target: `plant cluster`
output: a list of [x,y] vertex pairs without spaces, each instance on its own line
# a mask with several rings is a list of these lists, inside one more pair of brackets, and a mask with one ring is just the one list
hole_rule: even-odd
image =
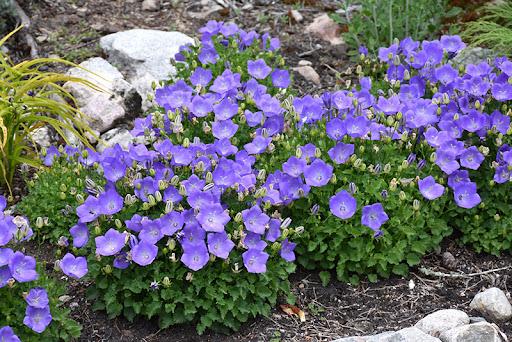
[[18,244],[31,238],[33,233],[26,218],[21,216],[14,217],[4,212],[7,200],[2,196],[0,200],[0,310],[0,337],[2,341],[14,341],[38,339],[44,341],[67,340],[80,335],[80,328],[77,323],[67,317],[68,312],[57,306],[57,298],[63,293],[63,289],[47,276],[37,267],[35,258],[20,251],[10,249]]
[[[356,68],[360,82],[346,90],[327,92],[319,96],[294,97],[290,85],[290,76],[278,52],[279,40],[238,29],[237,25],[211,21],[201,31],[201,43],[183,47],[176,57],[177,76],[156,90],[155,97],[158,106],[136,121],[131,134],[142,141],[124,150],[117,145],[99,153],[68,148],[48,151],[45,162],[67,170],[80,170],[79,177],[94,171],[100,179],[88,179],[84,195],[76,193],[76,223],[60,241],[65,256],[58,262],[62,271],[71,278],[91,277],[95,281],[88,294],[110,315],[158,317],[161,326],[194,321],[200,333],[207,328],[236,329],[251,316],[268,313],[280,294],[289,294],[288,274],[294,270],[295,253],[302,266],[322,270],[322,281],[327,282],[334,268],[339,279],[357,283],[362,275],[372,280],[394,274],[403,275],[455,228],[462,230],[463,240],[494,254],[510,247],[506,213],[512,166],[510,114],[512,63],[504,58],[460,68],[450,62],[466,46],[458,36],[443,36],[438,40],[418,42],[408,37],[378,50],[379,66],[373,66],[363,54],[363,65]],[[384,75],[381,80],[364,77],[363,66]],[[69,177],[62,181],[68,191],[76,180]],[[55,176],[49,183],[59,184]]]
[[[178,67],[180,73],[190,75],[182,80],[156,90],[156,101],[161,106],[145,118],[136,120],[132,135],[144,137],[145,144],[132,145],[126,152],[117,145],[100,153],[89,150],[79,152],[69,148],[59,151],[55,149],[46,155],[48,164],[68,164],[67,170],[96,170],[103,183],[88,180],[87,196],[76,195],[78,221],[59,242],[67,251],[59,262],[60,268],[67,276],[78,279],[86,275],[96,281],[89,293],[97,309],[105,309],[111,317],[122,314],[130,320],[136,316],[157,317],[162,327],[185,322],[195,322],[201,334],[206,328],[235,329],[251,317],[268,314],[280,294],[289,295],[288,301],[294,300],[289,291],[288,274],[294,270],[295,229],[290,227],[291,220],[271,211],[271,205],[263,202],[266,173],[253,167],[259,155],[271,148],[272,137],[283,130],[284,120],[278,96],[286,96],[290,81],[288,71],[276,67],[281,57],[274,54],[279,41],[253,32],[245,33],[232,24],[211,23],[203,31],[201,50],[194,54],[195,47],[185,47],[180,56],[199,59],[195,66],[190,62],[190,68]],[[69,190],[76,179],[60,179]],[[228,61],[239,64],[231,71]]]

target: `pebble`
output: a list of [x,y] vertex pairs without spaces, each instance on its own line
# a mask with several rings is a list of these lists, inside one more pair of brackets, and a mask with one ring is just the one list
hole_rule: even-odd
[[142,10],[145,11],[150,11],[155,12],[160,10],[161,5],[160,0],[144,0],[142,3]]
[[293,71],[295,71],[305,78],[307,80],[312,82],[317,85],[321,85],[320,77],[318,73],[311,66],[307,65],[305,66],[301,66],[295,67],[294,66]]

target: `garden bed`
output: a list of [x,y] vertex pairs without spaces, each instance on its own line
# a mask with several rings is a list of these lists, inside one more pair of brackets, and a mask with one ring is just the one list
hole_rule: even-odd
[[[373,283],[362,281],[356,286],[334,280],[324,287],[317,273],[299,268],[291,277],[292,291],[297,297],[297,307],[306,312],[306,320],[302,323],[297,317],[287,315],[277,306],[273,308],[270,316],[253,319],[238,332],[230,335],[219,334],[208,330],[200,337],[192,325],[180,325],[161,330],[156,321],[137,319],[132,323],[123,318],[109,319],[104,312],[93,311],[91,302],[86,299],[87,282],[70,280],[63,306],[71,308],[71,317],[79,322],[83,328],[80,341],[299,341],[330,341],[339,337],[371,334],[408,327],[426,315],[443,308],[457,308],[475,316],[481,315],[469,310],[469,303],[481,289],[495,286],[507,291],[512,285],[512,256],[508,253],[498,257],[476,253],[470,248],[460,245],[455,235],[444,241],[438,252],[429,254],[405,277],[396,276]],[[302,34],[304,27],[315,16],[334,6],[334,1],[316,1],[314,5],[301,8],[306,19],[300,24],[287,21],[290,4],[267,4],[263,1],[251,3],[252,8],[238,13],[232,10],[218,11],[210,17],[200,19],[190,14],[196,7],[195,1],[162,1],[162,11],[154,13],[141,12],[139,2],[90,1],[57,2],[43,1],[37,2],[23,1],[34,23],[32,34],[37,37],[43,54],[58,54],[77,62],[99,53],[97,46],[98,38],[107,33],[138,27],[181,31],[192,36],[209,19],[234,20],[245,28],[273,34],[281,38],[283,55],[288,65],[294,66],[304,59],[311,61],[314,68],[321,74],[322,86],[316,86],[301,77],[296,78],[295,86],[299,94],[319,93],[323,90],[331,90],[339,80],[335,75],[350,65],[341,46],[332,46],[318,38]],[[50,272],[55,250],[48,244],[37,246],[33,244],[28,249],[39,260],[45,260],[50,263],[47,267]],[[512,335],[512,323],[509,321],[498,325],[505,334]],[[15,193],[24,194],[23,186],[17,183]],[[59,28],[62,22],[67,23],[66,29]]]

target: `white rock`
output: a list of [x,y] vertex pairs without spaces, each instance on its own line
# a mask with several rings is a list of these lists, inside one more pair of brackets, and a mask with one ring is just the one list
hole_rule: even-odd
[[303,21],[304,18],[303,17],[301,13],[297,10],[292,9],[291,11],[290,9],[289,15],[294,21],[298,23]]
[[306,66],[302,66],[294,67],[292,70],[297,72],[306,79],[312,82],[317,85],[321,85],[320,77],[316,71],[310,66],[308,65],[304,65]]
[[440,337],[441,341],[446,342],[501,342],[502,340],[499,332],[495,326],[489,323],[485,322],[476,323],[467,325],[460,326],[450,329],[443,332]]
[[332,342],[441,342],[438,338],[428,335],[419,329],[414,327],[410,327],[394,332],[386,332],[375,335],[369,336],[349,337],[336,340]]
[[108,35],[100,39],[100,45],[104,51],[108,56],[109,61],[120,68],[127,76],[128,81],[137,89],[143,100],[143,110],[149,108],[153,103],[147,99],[147,95],[153,92],[151,86],[152,82],[167,79],[176,72],[170,61],[179,50],[182,45],[193,43],[193,39],[182,33],[178,32],[169,32],[154,30],[134,29]]
[[63,86],[76,98],[79,109],[86,115],[86,119],[89,123],[91,128],[100,132],[103,132],[111,128],[116,122],[132,118],[140,114],[140,107],[141,101],[140,97],[129,83],[125,81],[123,76],[118,70],[105,60],[99,57],[95,57],[87,60],[80,64],[80,68],[73,68],[68,71],[69,75],[85,79],[93,83],[102,89],[102,91],[96,90],[82,84],[72,82],[68,82]]
[[416,323],[415,327],[430,335],[437,337],[443,332],[450,329],[467,324],[469,324],[469,316],[464,312],[459,310],[451,309],[447,309],[443,310],[440,310],[426,316],[422,319]]
[[119,144],[123,149],[128,150],[129,145],[133,142],[134,138],[127,129],[123,128],[115,128],[101,135],[100,140],[97,145],[96,148],[98,152],[102,152],[108,147],[115,146],[113,145]]
[[51,144],[51,138],[49,129],[47,126],[43,126],[32,131],[30,135],[32,140],[38,145],[44,147],[49,147]]
[[477,294],[474,298],[470,304],[471,308],[478,311],[485,316],[493,320],[498,321],[504,321],[510,319],[512,316],[512,306],[509,301],[505,293],[499,288],[494,287],[486,290]]
[[142,10],[147,11],[159,11],[160,9],[161,3],[160,5],[160,0],[144,0],[142,3]]

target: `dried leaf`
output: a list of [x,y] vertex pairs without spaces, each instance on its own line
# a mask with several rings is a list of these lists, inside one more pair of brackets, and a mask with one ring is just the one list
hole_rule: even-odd
[[301,322],[305,322],[306,320],[305,316],[305,312],[297,307],[293,305],[287,304],[282,304],[280,306],[283,312],[291,316],[298,316]]

